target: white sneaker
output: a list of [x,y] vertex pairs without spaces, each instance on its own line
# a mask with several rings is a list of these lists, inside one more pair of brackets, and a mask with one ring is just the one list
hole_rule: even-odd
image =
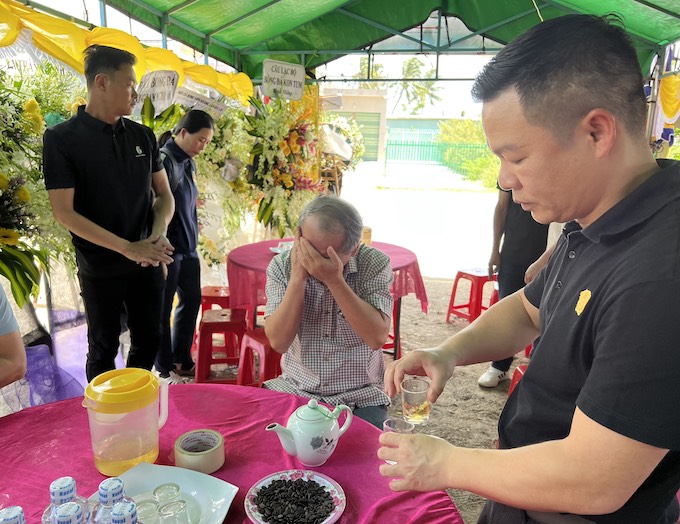
[[504,380],[508,380],[507,372],[501,371],[497,369],[492,366],[488,366],[490,367],[482,374],[478,380],[478,385],[484,387],[489,388],[493,388],[497,387],[500,382]]
[[161,377],[161,381],[162,380],[166,381],[169,384],[185,384],[186,382],[185,378],[182,377],[173,371],[170,371],[168,377]]

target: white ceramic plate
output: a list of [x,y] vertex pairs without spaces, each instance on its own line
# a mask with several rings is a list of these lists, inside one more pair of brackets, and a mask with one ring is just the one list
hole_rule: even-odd
[[342,514],[346,506],[346,499],[344,491],[338,483],[329,477],[322,474],[306,470],[288,470],[275,473],[263,478],[250,488],[246,495],[244,504],[246,513],[252,522],[256,524],[266,524],[261,515],[258,511],[254,499],[257,495],[259,489],[268,485],[275,480],[294,480],[299,479],[308,480],[314,480],[324,488],[332,496],[335,506],[334,510],[331,513],[321,524],[331,524],[336,522]]
[[[137,502],[153,497],[152,492],[159,485],[171,482],[179,485],[184,499],[187,503],[187,508],[192,524],[221,524],[224,520],[231,504],[238,490],[238,487],[216,478],[202,473],[180,467],[166,466],[145,463],[141,463],[119,476],[123,481],[126,494]],[[89,498],[97,501],[97,492]]]

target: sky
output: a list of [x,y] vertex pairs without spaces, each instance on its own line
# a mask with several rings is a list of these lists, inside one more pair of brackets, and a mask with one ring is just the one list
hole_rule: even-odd
[[[464,55],[442,56],[440,60],[439,76],[445,78],[457,78],[465,80],[441,81],[436,83],[437,95],[443,100],[432,105],[427,104],[419,116],[425,118],[455,118],[463,116],[478,119],[481,113],[481,104],[474,103],[470,95],[472,80],[493,55]],[[99,0],[39,0],[41,4],[96,25],[102,25]],[[106,11],[107,26],[123,30],[135,36],[146,45],[161,47],[161,34],[107,6]],[[317,77],[327,76],[333,78],[350,77],[359,70],[359,55],[350,55],[333,61],[317,70]],[[401,78],[402,62],[414,55],[376,55],[375,61],[383,66],[385,73],[392,78]],[[203,63],[203,55],[176,42],[169,41],[168,47],[185,60]],[[408,115],[394,99],[388,101],[389,116],[399,117]],[[430,55],[420,55],[421,59],[425,64],[424,71],[435,66],[435,57]],[[345,84],[341,82],[328,82],[323,85],[334,88],[342,88]],[[210,64],[222,71],[229,71],[211,59]],[[396,110],[392,111],[396,104]]]

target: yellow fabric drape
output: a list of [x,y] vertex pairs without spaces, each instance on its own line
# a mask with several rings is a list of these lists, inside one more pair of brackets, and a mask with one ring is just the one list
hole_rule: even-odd
[[150,47],[145,49],[145,52],[147,71],[154,72],[152,71],[167,70],[175,71],[179,74],[178,85],[182,85],[185,78],[184,68],[182,64],[182,60],[170,50],[156,47]]
[[101,27],[96,27],[89,32],[85,41],[87,46],[97,44],[116,48],[132,53],[138,61],[134,67],[138,83],[146,72],[146,60],[144,48],[139,40],[135,37],[118,29]]
[[147,71],[168,70],[178,71],[180,86],[187,75],[195,82],[216,90],[226,96],[238,99],[242,104],[247,105],[248,99],[254,93],[251,79],[243,73],[231,74],[220,73],[210,66],[183,61],[170,50],[157,48],[145,48],[136,37],[117,29],[97,27],[90,31],[83,29],[72,22],[35,11],[14,0],[0,0],[0,47],[12,45],[23,28],[31,29],[33,36],[33,44],[39,49],[72,68],[80,74],[84,74],[83,53],[87,46],[94,44],[105,45],[125,50],[133,54],[137,59],[135,70],[138,82]]

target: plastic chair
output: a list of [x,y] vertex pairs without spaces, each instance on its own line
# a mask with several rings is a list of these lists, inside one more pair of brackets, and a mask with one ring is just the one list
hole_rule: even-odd
[[[263,381],[278,377],[281,373],[281,369],[280,364],[281,354],[273,350],[267,338],[263,328],[256,329],[247,331],[242,337],[237,383],[239,385],[244,385],[262,387]],[[256,353],[258,357],[258,366],[257,375],[254,374],[254,358]]]
[[[446,322],[449,323],[451,315],[454,315],[472,322],[482,313],[482,301],[484,286],[487,282],[496,281],[495,275],[493,280],[489,280],[487,271],[479,268],[469,270],[459,271],[455,278],[446,318]],[[457,304],[455,303],[458,286],[461,280],[466,280],[470,282],[470,293],[467,302]]]
[[385,344],[383,345],[382,350],[387,353],[392,354],[394,360],[400,359],[401,355],[400,324],[400,316],[401,306],[399,300],[394,301],[392,320],[392,332],[388,333],[388,338]]
[[222,309],[227,309],[230,307],[229,288],[225,286],[205,286],[201,288],[201,314],[207,310],[213,309],[213,305],[217,305]]
[[[218,364],[237,365],[239,361],[239,349],[242,338],[247,328],[246,323],[246,310],[240,309],[221,309],[217,310],[206,310],[203,314],[199,325],[196,362],[195,382],[236,383],[236,379],[226,378],[211,378],[211,365]],[[224,341],[224,345],[215,345],[214,335],[221,335]],[[215,357],[216,352],[224,353],[224,356]]]
[[508,391],[508,397],[512,393],[515,388],[524,375],[528,366],[526,365],[519,365],[515,370],[512,377],[510,385]]

